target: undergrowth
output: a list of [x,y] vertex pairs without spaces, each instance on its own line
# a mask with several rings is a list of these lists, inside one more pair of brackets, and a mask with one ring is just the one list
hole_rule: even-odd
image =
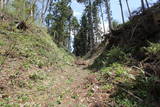
[[[0,54],[5,54],[6,48],[6,46],[9,46],[12,42],[12,41],[17,45],[15,45],[13,50],[9,53],[10,55],[11,56],[15,58],[21,57],[26,58],[26,61],[24,63],[25,69],[26,67],[28,68],[31,63],[31,65],[35,65],[40,68],[41,68],[44,66],[51,65],[59,63],[59,64],[64,65],[73,61],[73,56],[70,55],[70,53],[63,49],[56,46],[52,39],[42,28],[37,28],[39,27],[31,26],[33,27],[29,30],[25,32],[19,30],[11,32],[3,28],[3,30],[1,27],[0,37],[1,41],[0,42],[1,53]],[[62,62],[63,64],[61,64]]]
[[[159,78],[154,76],[146,76],[145,70],[144,72],[142,68],[137,67],[135,66],[133,61],[135,61],[134,56],[135,51],[136,53],[136,49],[131,49],[116,47],[114,47],[109,50],[105,50],[95,61],[91,67],[91,68],[95,68],[98,69],[101,75],[100,78],[103,81],[101,85],[101,90],[105,90],[111,94],[110,97],[115,107],[152,107],[157,106],[155,102],[159,100],[160,92],[157,90],[160,85],[155,81],[159,81]],[[160,47],[159,43],[149,43],[151,44],[147,47],[143,48],[146,55],[156,55],[156,57],[158,57],[160,52]],[[137,63],[136,61],[135,64]]]
[[113,47],[113,48],[107,51],[105,51],[96,59],[91,67],[92,68],[94,68],[99,69],[110,65],[111,64],[116,63],[114,62],[121,63],[123,64],[124,63],[129,63],[130,59],[129,61],[130,57],[130,53],[126,53],[123,51],[124,50],[118,47]]
[[[59,72],[65,68],[71,65],[74,60],[74,56],[61,47],[58,47],[53,41],[51,36],[47,34],[47,30],[44,28],[38,27],[32,24],[30,24],[28,29],[25,31],[20,30],[16,29],[15,24],[12,24],[12,21],[8,21],[0,22],[0,75],[2,75],[2,78],[0,78],[0,106],[5,107],[18,107],[22,105],[20,104],[25,104],[25,106],[39,106],[39,104],[30,104],[29,101],[33,100],[29,97],[34,96],[33,94],[45,91],[51,87],[50,85],[53,85],[53,80],[51,79],[55,78],[53,74],[53,72],[55,72],[59,71]],[[33,91],[33,93],[30,93],[29,91]],[[52,83],[47,83],[47,81],[51,82]],[[52,73],[52,76],[48,75]],[[8,91],[12,93],[10,93],[6,92]],[[27,94],[26,94],[22,92],[26,92]]]
[[160,50],[160,43],[150,43],[152,42],[148,43],[151,44],[147,47],[144,47],[144,48],[147,52],[148,54],[153,55],[157,55],[159,58]]

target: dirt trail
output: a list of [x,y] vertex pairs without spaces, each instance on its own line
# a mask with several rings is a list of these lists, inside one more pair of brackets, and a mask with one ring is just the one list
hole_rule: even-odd
[[47,88],[41,91],[34,92],[32,93],[33,90],[29,90],[29,92],[27,92],[31,94],[30,97],[34,103],[39,104],[41,104],[42,107],[54,107],[52,106],[59,107],[80,107],[85,106],[87,107],[87,105],[83,104],[83,101],[79,101],[79,97],[78,93],[75,93],[78,88],[81,88],[81,86],[84,82],[86,77],[88,77],[89,73],[89,70],[85,70],[84,67],[86,66],[82,65],[75,65],[73,66],[69,66],[64,69],[60,72],[58,71],[54,73],[51,72],[49,78],[42,84],[46,84],[46,86],[50,85]]
[[80,63],[72,66],[67,66],[63,71],[59,72],[60,71],[53,73],[50,74],[50,81],[48,81],[47,79],[46,84],[51,84],[50,87],[43,91],[37,92],[33,95],[33,93],[31,96],[33,101],[37,104],[41,104],[41,106],[46,107],[54,107],[52,106],[59,107],[93,107],[92,105],[93,101],[89,102],[90,100],[89,98],[91,93],[90,92],[90,86],[97,82],[96,77],[96,75],[91,73],[91,71],[87,69],[87,67],[89,63],[88,61],[80,61]]
[[[6,83],[3,84],[7,86],[5,90],[0,90],[0,107],[3,103],[6,104],[11,104],[11,105],[15,104],[20,105],[20,107],[51,107],[94,107],[90,105],[94,102],[90,100],[91,94],[93,94],[93,89],[96,93],[96,90],[98,86],[96,85],[97,81],[96,79],[97,75],[96,75],[89,70],[87,68],[90,62],[91,61],[82,61],[84,60],[76,62],[72,65],[66,65],[61,69],[57,69],[53,67],[40,69],[34,68],[30,71],[16,72],[17,71],[9,72],[1,72],[2,74],[4,73],[4,75],[8,75]],[[7,67],[4,68],[8,69]],[[92,97],[95,98],[97,97]]]

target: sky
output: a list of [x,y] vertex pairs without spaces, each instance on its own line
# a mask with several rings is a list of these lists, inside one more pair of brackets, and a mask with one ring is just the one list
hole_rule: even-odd
[[[122,23],[121,14],[119,3],[119,0],[111,0],[111,4],[112,14],[113,19],[119,22],[120,23]],[[73,0],[72,4],[71,5],[72,8],[74,12],[74,16],[75,16],[80,20],[81,17],[84,9],[85,8],[83,4],[80,4],[75,1],[77,0]],[[140,7],[141,4],[140,3],[141,0],[128,0],[129,2],[131,11],[133,11],[137,9],[139,7]],[[123,8],[124,15],[126,22],[128,19],[129,14],[128,13],[126,4],[125,0],[122,0]],[[149,0],[147,1],[151,4],[156,2],[158,0]],[[106,28],[108,28],[108,25],[106,19],[105,22]],[[105,14],[105,9],[104,12]],[[102,24],[101,25],[102,27]]]

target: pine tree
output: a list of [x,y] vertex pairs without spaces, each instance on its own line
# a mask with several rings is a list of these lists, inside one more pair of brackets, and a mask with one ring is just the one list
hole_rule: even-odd
[[93,0],[77,0],[78,2],[83,3],[86,5],[86,9],[85,9],[87,12],[88,21],[89,25],[89,32],[88,30],[89,34],[89,47],[90,51],[92,51],[94,46],[94,35],[93,22],[93,17],[92,12],[93,8],[92,10],[93,6]]
[[59,45],[63,46],[67,46],[68,42],[68,39],[70,35],[70,19],[73,14],[73,12],[70,6],[69,7],[70,0],[60,0],[62,1],[58,1],[54,3],[50,4],[49,11],[50,11],[46,18],[46,22],[49,28],[49,32],[53,37],[54,41]]
[[74,46],[74,52],[76,56],[82,56],[86,55],[89,51],[90,50],[89,47],[89,31],[88,33],[89,29],[89,25],[88,27],[89,22],[88,24],[87,14],[85,11],[81,19],[81,24],[80,22],[81,26],[80,29],[78,33],[75,37]]

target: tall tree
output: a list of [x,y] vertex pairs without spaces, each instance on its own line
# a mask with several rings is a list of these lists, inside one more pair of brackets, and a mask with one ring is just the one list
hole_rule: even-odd
[[131,12],[130,7],[128,1],[129,0],[126,0],[127,7],[129,14],[130,18],[131,16]]
[[142,11],[145,11],[145,7],[144,0],[141,0]]
[[123,10],[122,1],[120,0],[119,1],[121,12],[122,19],[123,25],[125,23]]
[[86,11],[85,11],[82,16],[80,24],[81,24],[80,29],[78,33],[75,37],[74,46],[74,52],[76,56],[82,56],[86,55],[89,51],[90,50],[89,47],[89,31],[88,33],[89,29],[87,15]]
[[87,16],[88,18],[89,28],[89,32],[88,30],[89,34],[89,42],[90,46],[89,44],[90,50],[91,51],[92,51],[94,46],[94,37],[93,24],[93,16],[92,12],[93,4],[93,0],[92,1],[90,0],[76,0],[81,3],[85,3],[86,7],[86,11],[88,12]]
[[102,0],[99,0],[99,6],[101,14],[102,21],[104,33],[106,33],[105,29],[107,29],[105,27],[104,18],[102,6],[103,2]]
[[93,24],[94,38],[94,45],[96,45],[97,44],[100,37],[101,37],[101,33],[99,32],[101,32],[99,24],[100,22],[99,13],[98,6],[99,8],[99,3],[96,1],[94,1],[93,4],[92,14],[93,20]]
[[31,7],[31,2],[30,2],[27,0],[16,0],[12,1],[11,5],[13,10],[15,11],[13,12],[17,18],[21,19],[19,20],[24,20],[24,21],[29,18],[31,10],[30,5]]
[[41,16],[41,22],[43,23],[45,19],[44,17],[46,13],[48,8],[51,1],[52,0],[43,0],[42,3]]
[[65,46],[69,43],[65,42],[68,41],[68,37],[71,35],[69,35],[70,27],[70,19],[73,14],[73,10],[72,12],[70,5],[69,7],[70,0],[59,0],[61,1],[54,2],[51,4],[49,5],[51,6],[49,10],[50,11],[47,16],[46,18],[46,22],[48,26],[49,32],[53,37],[54,41],[58,44],[62,46]]
[[89,21],[88,19],[89,23],[89,27],[90,25],[89,30],[90,44],[90,50],[91,52],[94,46],[94,37],[93,26],[93,22],[92,9],[92,4],[91,0],[89,0],[89,8],[88,15]]
[[75,16],[71,18],[71,25],[70,23],[71,27],[71,31],[70,38],[68,44],[69,42],[69,48],[68,48],[72,53],[73,49],[73,45],[71,44],[74,44],[74,38],[77,36],[79,29],[80,26],[77,18]]
[[147,7],[148,9],[149,7],[149,5],[148,0],[145,0]]
[[38,0],[32,0],[31,2],[30,11],[30,15],[32,20],[34,21],[35,16],[35,12],[36,4]]
[[71,29],[74,36],[76,36],[78,32],[80,26],[77,18],[75,17],[74,16],[71,20]]
[[105,5],[106,9],[107,17],[109,25],[109,30],[112,31],[112,22],[111,13],[110,4],[110,0],[103,0],[105,1]]

